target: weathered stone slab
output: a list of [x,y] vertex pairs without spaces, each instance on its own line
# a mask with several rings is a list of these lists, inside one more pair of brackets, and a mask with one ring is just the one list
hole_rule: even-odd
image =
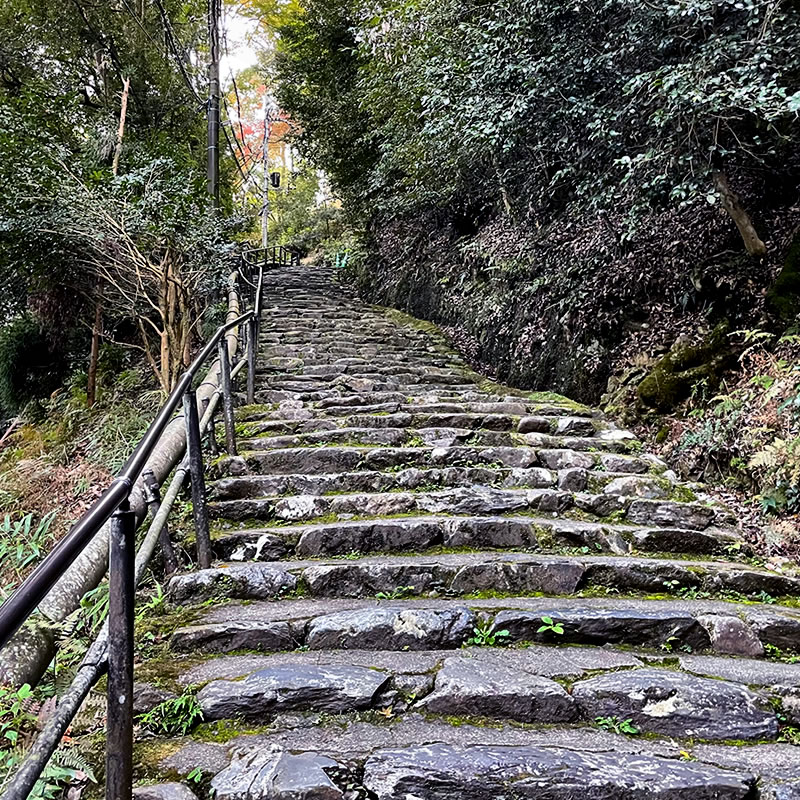
[[591,418],[563,416],[557,419],[555,434],[559,436],[594,436],[596,432],[594,423]]
[[723,654],[759,657],[764,654],[764,648],[754,630],[739,617],[715,614],[716,615],[698,615],[698,620],[708,632],[713,650],[718,653]]
[[375,697],[389,683],[391,676],[387,673],[360,667],[336,666],[317,666],[305,664],[296,664],[268,668],[254,673],[239,681],[216,680],[206,685],[197,696],[206,720],[241,717],[251,720],[262,719],[279,712],[311,710],[337,712],[354,711],[369,708]]
[[419,594],[450,584],[458,569],[457,565],[424,562],[404,564],[369,564],[347,563],[312,566],[303,570],[303,579],[311,594],[318,596],[354,597],[375,595],[381,592],[390,593],[399,586],[413,587],[413,593]]
[[788,782],[772,780],[768,780],[760,786],[759,800],[800,800],[800,780]]
[[643,530],[636,530],[632,534],[635,547],[639,550],[647,552],[700,553],[715,553],[722,552],[728,546],[741,540],[734,533],[718,529],[707,528],[703,531],[681,528],[652,528]]
[[668,670],[640,669],[603,675],[576,683],[572,688],[573,698],[588,719],[613,717],[631,720],[641,731],[670,736],[711,740],[775,738],[778,730],[777,719],[766,698],[741,685]]
[[285,556],[289,551],[287,540],[269,532],[251,529],[233,532],[212,540],[212,546],[214,553],[217,557],[234,562],[253,561],[275,561]]
[[451,591],[462,594],[484,590],[525,593],[540,592],[547,594],[571,594],[575,592],[583,577],[585,570],[584,565],[576,560],[562,559],[532,560],[508,562],[489,562],[467,565],[458,570],[450,585]]
[[475,613],[464,607],[433,609],[378,607],[339,612],[315,618],[308,623],[306,643],[310,649],[332,649],[401,650],[405,648],[412,650],[447,649],[461,646],[471,633],[475,623]]
[[[693,616],[678,610],[615,609],[589,607],[544,608],[536,612],[521,610],[504,610],[496,615],[492,630],[509,630],[511,641],[533,641],[599,643],[617,643],[655,646],[674,638],[675,642],[687,644],[696,650],[708,646],[709,640],[706,632]],[[547,631],[539,633],[543,617],[549,617],[564,626],[564,633],[559,635]]]
[[171,579],[168,589],[169,596],[172,602],[180,604],[208,599],[212,597],[221,597],[237,599],[264,599],[273,598],[296,588],[297,580],[295,576],[279,566],[272,564],[256,563],[224,565],[176,576]]
[[405,550],[423,550],[441,542],[441,524],[437,520],[421,518],[416,519],[374,520],[357,522],[314,525],[303,529],[296,550],[298,556],[341,555],[354,551],[365,552],[395,552]]
[[567,492],[583,492],[587,489],[589,475],[587,469],[577,468],[571,468],[558,471],[558,488]]
[[633,475],[613,479],[604,488],[604,493],[608,494],[651,499],[662,499],[669,496],[669,485],[665,486],[664,482],[652,477]]
[[175,782],[168,782],[170,783],[157,784],[139,787],[134,788],[132,793],[135,800],[197,800],[196,796],[186,785]]
[[549,433],[551,430],[551,419],[541,416],[525,416],[520,419],[518,425],[517,429],[519,433],[527,433],[534,432]]
[[293,650],[297,645],[299,632],[295,631],[289,623],[281,621],[265,622],[243,620],[239,621],[232,620],[218,623],[210,623],[181,627],[175,630],[170,639],[170,648],[177,652],[193,652],[220,653],[232,652],[241,649],[267,651]]
[[330,775],[344,775],[349,772],[342,764],[327,757],[314,753],[293,754],[282,751],[275,752],[260,750],[255,750],[234,759],[227,768],[214,777],[210,785],[217,800],[339,800],[344,797],[344,792],[331,779]]
[[785,650],[800,650],[800,615],[784,613],[779,614],[765,611],[751,611],[747,610],[745,615],[761,641],[765,644],[770,644]]
[[511,519],[500,517],[476,517],[478,518],[446,519],[442,522],[443,534],[443,546],[448,547],[470,547],[474,548],[493,547],[501,548],[510,547],[527,547],[534,543],[531,522],[524,519]]
[[470,715],[492,717],[530,723],[537,722],[548,723],[567,722],[578,716],[574,701],[560,685],[554,681],[517,669],[508,668],[496,662],[487,663],[465,657],[453,657],[445,660],[435,679],[434,692],[423,700],[419,707],[432,713],[461,716]]
[[559,470],[575,468],[579,468],[589,470],[595,465],[596,457],[594,454],[566,449],[541,449],[538,453],[539,460],[543,466],[553,470]]
[[705,766],[649,756],[618,753],[608,754],[530,747],[457,747],[444,744],[433,744],[426,746],[377,752],[366,761],[363,785],[380,800],[505,800],[510,797],[533,800],[695,800],[744,800],[750,796],[751,776]]
[[676,581],[682,586],[690,587],[699,585],[698,575],[678,562],[653,560],[621,559],[617,561],[597,562],[586,562],[586,582],[591,585],[600,585],[613,586],[622,590],[652,592],[663,592],[668,581]]
[[166,690],[149,683],[135,682],[133,689],[133,711],[134,715],[140,715],[145,714],[165,701],[173,699],[176,697],[175,693]]
[[776,685],[800,689],[800,664],[788,664],[749,658],[733,658],[708,655],[680,655],[680,664],[684,670],[702,675],[721,678],[751,686],[772,686]]
[[628,509],[628,516],[632,523],[643,525],[655,525],[667,527],[681,527],[700,530],[707,528],[714,519],[714,509],[699,503],[684,503],[669,501],[640,499],[633,502]]

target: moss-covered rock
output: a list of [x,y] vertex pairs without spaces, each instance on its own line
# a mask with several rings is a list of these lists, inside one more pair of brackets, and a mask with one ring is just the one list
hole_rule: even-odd
[[693,345],[676,342],[667,354],[661,358],[637,387],[637,397],[645,406],[664,412],[672,410],[681,402],[689,397],[694,387],[702,381],[713,391],[719,384],[725,370],[735,364],[736,354],[727,339],[727,325],[723,323],[717,326],[701,344]]
[[765,299],[767,311],[782,321],[788,323],[800,317],[800,228],[795,234],[786,256],[783,267],[775,282],[768,292]]

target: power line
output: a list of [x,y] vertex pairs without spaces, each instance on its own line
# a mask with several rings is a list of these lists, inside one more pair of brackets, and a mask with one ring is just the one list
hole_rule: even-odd
[[155,0],[161,19],[165,34],[166,45],[177,65],[184,82],[197,101],[205,103],[197,91],[189,76],[177,45],[177,39],[168,16],[164,7],[162,0]]

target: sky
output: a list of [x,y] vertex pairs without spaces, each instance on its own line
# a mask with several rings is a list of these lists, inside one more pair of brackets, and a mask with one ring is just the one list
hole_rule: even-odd
[[250,41],[257,36],[257,24],[255,20],[243,16],[237,11],[238,3],[223,3],[223,24],[222,29],[225,33],[227,48],[223,47],[221,58],[221,76],[225,82],[229,81],[231,73],[236,74],[247,67],[255,65],[258,60],[256,52]]

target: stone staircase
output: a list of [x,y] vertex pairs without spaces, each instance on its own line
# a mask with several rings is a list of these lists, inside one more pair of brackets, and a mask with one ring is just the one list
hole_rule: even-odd
[[138,766],[143,798],[184,796],[188,790],[166,782],[203,774],[198,792],[212,791],[218,800],[377,798],[381,800],[534,800],[713,800],[800,799],[800,711],[800,663],[789,663],[800,646],[800,577],[765,569],[749,552],[731,515],[696,487],[682,486],[664,462],[643,452],[637,439],[596,413],[555,395],[528,394],[492,384],[469,370],[429,326],[347,297],[325,270],[298,267],[270,273],[265,303],[256,406],[238,408],[240,456],[220,458],[213,466],[214,568],[177,575],[169,585],[170,612],[143,620],[140,636],[138,710],[194,685],[205,721],[185,738],[143,739],[137,746]]

